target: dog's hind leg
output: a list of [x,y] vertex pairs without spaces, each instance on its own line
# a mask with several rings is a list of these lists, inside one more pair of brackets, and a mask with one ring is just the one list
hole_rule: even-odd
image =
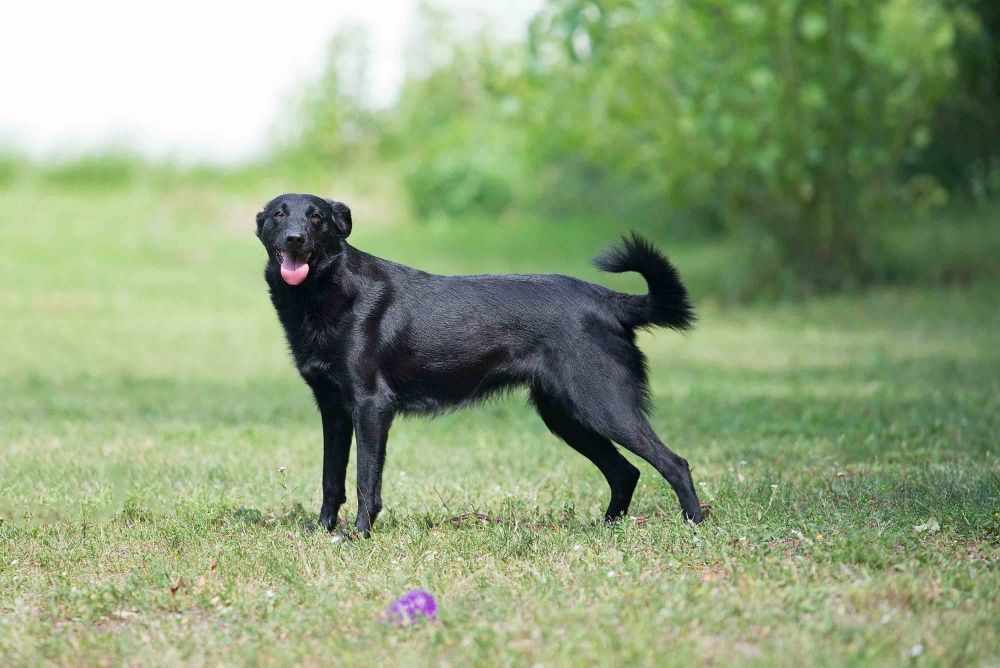
[[669,449],[656,435],[645,416],[643,390],[644,380],[638,363],[629,365],[603,358],[596,351],[589,355],[590,365],[577,367],[575,374],[563,376],[562,390],[574,416],[588,428],[615,442],[648,462],[667,480],[676,494],[686,519],[699,523],[703,520],[703,514],[690,474],[688,462]]
[[649,463],[664,477],[674,490],[683,511],[685,518],[697,524],[703,522],[703,515],[690,473],[688,462],[668,448],[657,436],[640,409],[631,409],[617,417],[619,422],[605,433],[610,438]]
[[537,388],[532,391],[532,400],[548,429],[597,466],[606,479],[611,491],[611,499],[605,514],[605,520],[611,522],[620,518],[627,513],[639,476],[639,470],[624,458],[608,439],[589,429],[575,419],[553,399]]
[[354,410],[354,428],[356,436],[357,462],[358,508],[355,529],[362,537],[368,537],[372,526],[382,507],[381,489],[387,439],[393,416],[392,412],[384,409],[372,402],[365,402]]

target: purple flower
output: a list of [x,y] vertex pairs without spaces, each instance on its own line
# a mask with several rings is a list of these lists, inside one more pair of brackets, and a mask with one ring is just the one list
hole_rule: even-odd
[[437,604],[433,596],[428,592],[420,589],[408,592],[391,603],[382,619],[383,623],[391,623],[397,625],[404,625],[414,623],[423,619],[437,621]]

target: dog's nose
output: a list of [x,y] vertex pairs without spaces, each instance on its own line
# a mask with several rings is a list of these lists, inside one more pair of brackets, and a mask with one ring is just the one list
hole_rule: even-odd
[[303,243],[303,236],[296,234],[291,234],[286,237],[286,244],[293,246],[301,246]]

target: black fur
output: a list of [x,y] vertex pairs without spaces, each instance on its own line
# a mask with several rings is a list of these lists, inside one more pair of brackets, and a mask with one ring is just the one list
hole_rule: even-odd
[[[324,440],[323,501],[319,524],[333,531],[346,496],[345,475],[353,433],[357,444],[358,511],[355,529],[366,536],[382,506],[381,483],[389,427],[397,413],[436,413],[477,401],[512,386],[526,385],[546,426],[600,468],[612,491],[605,517],[609,522],[626,514],[640,472],[616,450],[613,440],[653,465],[673,487],[686,518],[698,523],[703,517],[686,461],[667,448],[649,426],[645,358],[635,344],[635,328],[656,324],[687,330],[695,318],[686,292],[673,265],[646,241],[634,235],[596,260],[597,267],[614,272],[639,271],[649,284],[649,295],[629,295],[570,277],[558,275],[437,276],[375,257],[347,244],[352,222],[347,205],[311,195],[287,194],[271,200],[257,216],[257,233],[269,255],[265,278],[299,372],[312,389],[322,417]],[[309,273],[299,285],[288,285],[281,275],[281,254],[308,259]]]
[[646,240],[634,233],[629,237],[624,238],[621,245],[610,248],[594,260],[595,266],[604,271],[615,273],[634,271],[640,273],[645,279],[650,291],[648,295],[618,294],[619,317],[627,326],[638,327],[658,325],[686,331],[694,325],[695,315],[686,289],[682,283],[678,272],[663,254]]

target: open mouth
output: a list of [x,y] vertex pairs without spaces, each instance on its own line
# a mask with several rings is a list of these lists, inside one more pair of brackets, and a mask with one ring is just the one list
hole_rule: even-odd
[[280,262],[280,272],[283,280],[288,284],[294,286],[298,285],[306,279],[310,268],[308,263],[312,253],[305,252],[285,251],[279,251],[278,255]]

